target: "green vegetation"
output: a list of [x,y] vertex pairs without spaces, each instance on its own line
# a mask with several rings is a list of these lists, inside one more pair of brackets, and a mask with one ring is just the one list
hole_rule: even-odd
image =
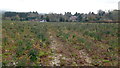
[[[20,21],[3,21],[2,26],[3,26],[2,29],[3,37],[2,35],[3,42],[2,40],[3,52],[2,56],[3,58],[3,62],[2,60],[3,66],[15,66],[13,65],[22,66],[28,66],[28,65],[32,66],[36,66],[41,64],[46,65],[47,61],[49,64],[49,60],[48,56],[50,56],[52,51],[49,47],[51,42],[49,38],[49,30],[52,30],[55,34],[56,38],[60,39],[60,41],[64,41],[65,44],[70,44],[69,47],[73,47],[77,50],[81,50],[84,49],[88,55],[92,58],[92,63],[90,63],[94,66],[117,66],[118,64],[118,53],[117,55],[118,49],[118,36],[117,38],[118,30],[118,23],[42,23],[38,22]],[[77,54],[72,53],[72,57],[73,57],[77,56]],[[79,57],[75,57],[77,58]],[[65,63],[64,61],[63,63]],[[77,59],[76,60],[77,62]]]

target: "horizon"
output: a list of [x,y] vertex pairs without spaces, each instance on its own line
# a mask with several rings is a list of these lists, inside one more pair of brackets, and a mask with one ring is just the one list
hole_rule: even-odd
[[[78,0],[70,0],[72,1],[64,0],[66,1],[60,0],[62,1],[51,0],[47,1],[49,0],[33,0],[35,1],[31,0],[16,0],[18,1],[14,0],[2,0],[0,6],[0,10],[5,11],[21,12],[28,12],[32,11],[30,12],[37,11],[39,13],[45,14],[54,13],[61,14],[59,13],[64,14],[66,12],[71,12],[73,14],[76,12],[81,13],[85,13],[94,12],[95,14],[99,11],[98,10],[108,11],[109,10],[118,10],[118,4],[119,0],[100,0],[102,1],[98,0],[93,0],[89,1],[85,0],[84,1]],[[6,4],[6,5],[4,4],[5,2]]]
[[[36,12],[39,14],[44,14],[42,15],[47,14],[52,14],[50,13],[57,14],[63,14],[64,16],[65,12],[63,13],[55,13],[51,12],[47,13],[41,13],[37,11],[28,11],[24,12],[18,11],[10,11],[2,10],[2,13],[7,12],[12,12],[23,13]],[[111,10],[105,10],[105,12],[117,10],[120,10],[118,9],[115,9]],[[87,13],[78,12],[76,13],[85,14],[89,14],[89,12]],[[100,10],[102,9],[96,10],[98,11],[95,13],[96,12],[92,12],[94,13],[97,14],[98,12]],[[70,13],[73,15],[77,12],[73,13]],[[102,11],[104,11],[103,9]],[[68,12],[70,12],[69,10]],[[93,11],[89,11],[91,12]],[[1,11],[0,10],[0,12],[1,12]]]

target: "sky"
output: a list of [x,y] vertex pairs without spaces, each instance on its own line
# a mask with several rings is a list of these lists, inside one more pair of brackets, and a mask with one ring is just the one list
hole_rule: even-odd
[[106,11],[109,10],[118,9],[118,3],[120,0],[0,0],[0,10],[9,11],[24,12],[37,11],[39,13],[60,13],[71,12],[73,14],[76,12],[82,13],[86,13],[93,12],[97,13],[97,11],[101,9],[102,10]]

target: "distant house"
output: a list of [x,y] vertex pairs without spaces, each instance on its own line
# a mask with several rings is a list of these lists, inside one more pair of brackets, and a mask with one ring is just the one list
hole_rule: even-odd
[[77,21],[77,16],[72,16],[71,15],[70,20],[73,22]]
[[40,22],[48,22],[45,20],[40,20]]

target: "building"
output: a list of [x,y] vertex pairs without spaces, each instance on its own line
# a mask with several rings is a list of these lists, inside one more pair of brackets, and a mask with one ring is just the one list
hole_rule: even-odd
[[45,20],[40,20],[40,22],[48,22]]
[[76,22],[77,20],[77,16],[71,16],[70,19],[72,22]]

